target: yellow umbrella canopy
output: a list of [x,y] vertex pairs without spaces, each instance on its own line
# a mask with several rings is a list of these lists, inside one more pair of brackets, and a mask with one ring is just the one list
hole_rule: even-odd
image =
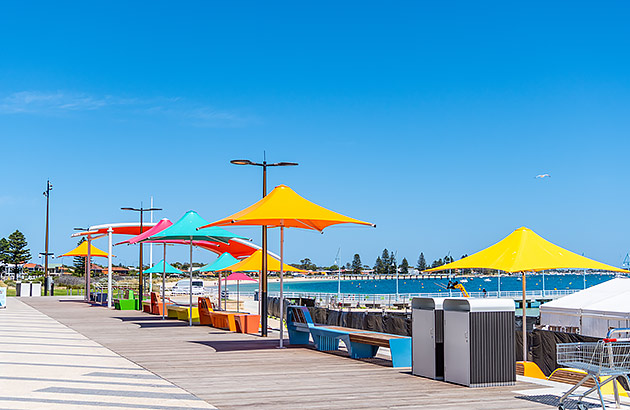
[[[247,258],[235,264],[221,270],[234,272],[251,271],[258,271],[262,270],[262,250],[259,249]],[[280,261],[276,258],[268,254],[267,257],[267,263],[268,271],[273,271],[280,272]],[[296,272],[306,272],[306,271],[283,263],[283,271]]]
[[[78,246],[74,249],[64,254],[56,257],[64,257],[68,256],[79,257],[87,257],[88,253],[88,245],[89,241],[84,241]],[[108,257],[108,254],[92,245],[90,247],[90,256],[95,257]]]
[[348,223],[375,226],[371,223],[358,220],[327,209],[307,200],[299,195],[289,187],[285,185],[279,185],[264,198],[239,212],[207,225],[203,226],[198,229],[214,226],[243,225],[249,226],[254,225],[265,225],[269,227],[287,227],[309,229],[321,231],[330,225]]
[[460,260],[434,268],[426,270],[427,272],[470,268],[482,268],[495,269],[507,272],[528,272],[558,269],[588,269],[621,272],[628,272],[628,271],[587,258],[562,248],[544,239],[529,228],[522,227],[517,229],[501,241],[481,251]]

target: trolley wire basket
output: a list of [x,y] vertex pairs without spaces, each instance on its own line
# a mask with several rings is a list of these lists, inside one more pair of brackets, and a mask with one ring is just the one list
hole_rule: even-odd
[[[580,401],[591,393],[597,390],[602,409],[606,409],[601,389],[606,383],[613,382],[613,388],[617,409],[620,403],[616,380],[619,377],[624,377],[630,383],[628,376],[630,372],[630,338],[619,339],[610,337],[616,333],[630,333],[630,329],[610,329],[606,338],[596,342],[561,343],[557,345],[557,364],[587,372],[585,376],[560,398],[559,410],[566,410],[564,402],[568,397],[578,397],[577,409],[582,410],[588,408]],[[589,379],[593,379],[595,386],[580,394],[572,394]]]

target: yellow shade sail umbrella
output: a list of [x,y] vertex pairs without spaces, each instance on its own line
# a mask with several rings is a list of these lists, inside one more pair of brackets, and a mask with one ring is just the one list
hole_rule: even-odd
[[479,268],[494,269],[511,273],[522,272],[522,303],[523,325],[523,360],[527,361],[526,322],[526,272],[532,272],[557,269],[588,269],[621,272],[628,272],[627,270],[604,264],[577,254],[560,247],[544,239],[529,228],[523,227],[517,229],[501,241],[481,251],[457,261],[424,271],[427,272],[462,269],[470,269]]
[[481,251],[460,260],[425,271],[428,272],[455,269],[478,268],[496,269],[507,272],[529,272],[558,269],[588,269],[621,272],[629,272],[623,269],[604,264],[577,254],[560,247],[546,240],[530,229],[523,227],[517,229],[501,241]]
[[348,223],[375,226],[371,223],[358,220],[327,209],[307,200],[299,195],[289,187],[285,185],[279,185],[265,197],[252,205],[232,215],[202,227],[240,225],[248,226],[257,225],[264,225],[270,227],[285,227],[309,229],[320,231],[332,225]]
[[[215,226],[250,226],[257,225],[271,227],[280,227],[280,298],[281,302],[280,315],[280,348],[283,344],[283,317],[284,313],[283,298],[283,254],[284,228],[298,228],[314,230],[321,232],[326,228],[332,225],[349,223],[362,225],[375,226],[374,224],[349,217],[327,209],[307,200],[285,185],[279,185],[262,199],[239,212],[197,229]],[[267,289],[266,276],[268,268],[263,263],[261,278],[261,320],[263,320],[263,328],[266,332],[266,323],[267,303],[266,299]],[[263,243],[263,252],[266,252],[265,243]]]
[[92,245],[91,244],[88,252],[88,243],[91,241],[85,241],[80,244],[74,249],[64,254],[56,257],[56,258],[69,256],[72,257],[87,257],[88,255],[92,256],[101,257],[108,257],[108,253],[101,250]]
[[[261,271],[263,259],[262,256],[262,250],[259,249],[247,258],[230,266],[221,270],[236,272],[251,271]],[[267,257],[267,267],[268,271],[280,272],[281,268],[281,262],[276,258],[268,254]],[[296,272],[307,272],[304,270],[283,263],[282,269],[283,271]]]

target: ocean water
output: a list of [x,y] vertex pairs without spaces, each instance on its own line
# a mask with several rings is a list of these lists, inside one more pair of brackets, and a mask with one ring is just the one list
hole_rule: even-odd
[[[553,290],[583,289],[609,280],[616,276],[612,274],[544,274],[544,290]],[[396,279],[378,279],[376,280],[341,280],[341,292],[348,294],[383,294],[396,293]],[[436,293],[443,292],[448,295],[448,290],[443,289],[448,284],[448,279],[398,279],[399,293]],[[284,282],[284,292],[336,293],[338,285],[337,280],[310,280],[306,281]],[[484,289],[489,292],[498,290],[498,277],[488,277],[469,276],[455,278],[462,283],[468,292],[480,292]],[[501,291],[521,291],[522,283],[519,276],[500,276]],[[543,289],[543,274],[527,274],[526,285],[528,291]],[[258,289],[258,283],[240,283],[240,292],[252,292]],[[279,291],[279,283],[274,281],[268,284],[270,292]],[[227,286],[231,290],[236,290],[236,285]],[[466,280],[465,284],[462,280]]]

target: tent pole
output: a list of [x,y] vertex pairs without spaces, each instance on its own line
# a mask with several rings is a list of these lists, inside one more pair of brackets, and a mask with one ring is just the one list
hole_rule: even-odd
[[219,271],[218,274],[218,307],[220,311],[221,309],[221,271]]
[[189,275],[190,279],[189,288],[189,326],[192,326],[192,316],[193,312],[192,311],[193,307],[192,302],[192,275],[193,269],[192,265],[193,247],[193,239],[191,235],[190,242],[190,258]]
[[523,359],[524,363],[528,359],[527,354],[527,327],[526,318],[527,320],[526,311],[526,274],[523,270],[522,275],[522,330],[523,334],[522,338],[523,348]]
[[240,312],[239,308],[240,300],[240,280],[237,280],[237,312]]
[[89,304],[90,300],[90,289],[91,283],[90,279],[91,273],[91,238],[89,234],[88,235],[88,245],[87,256],[86,269],[87,273],[86,278],[86,300]]
[[283,348],[284,312],[283,284],[283,254],[284,232],[284,226],[280,226],[280,323],[279,344],[279,348]]
[[165,309],[166,311],[165,304],[165,281],[166,261],[166,248],[167,244],[165,243],[164,242],[163,256],[163,260],[164,268],[163,266],[162,285],[162,320],[165,320]]
[[108,229],[108,285],[107,300],[108,308],[112,308],[112,240],[113,228],[110,226]]

